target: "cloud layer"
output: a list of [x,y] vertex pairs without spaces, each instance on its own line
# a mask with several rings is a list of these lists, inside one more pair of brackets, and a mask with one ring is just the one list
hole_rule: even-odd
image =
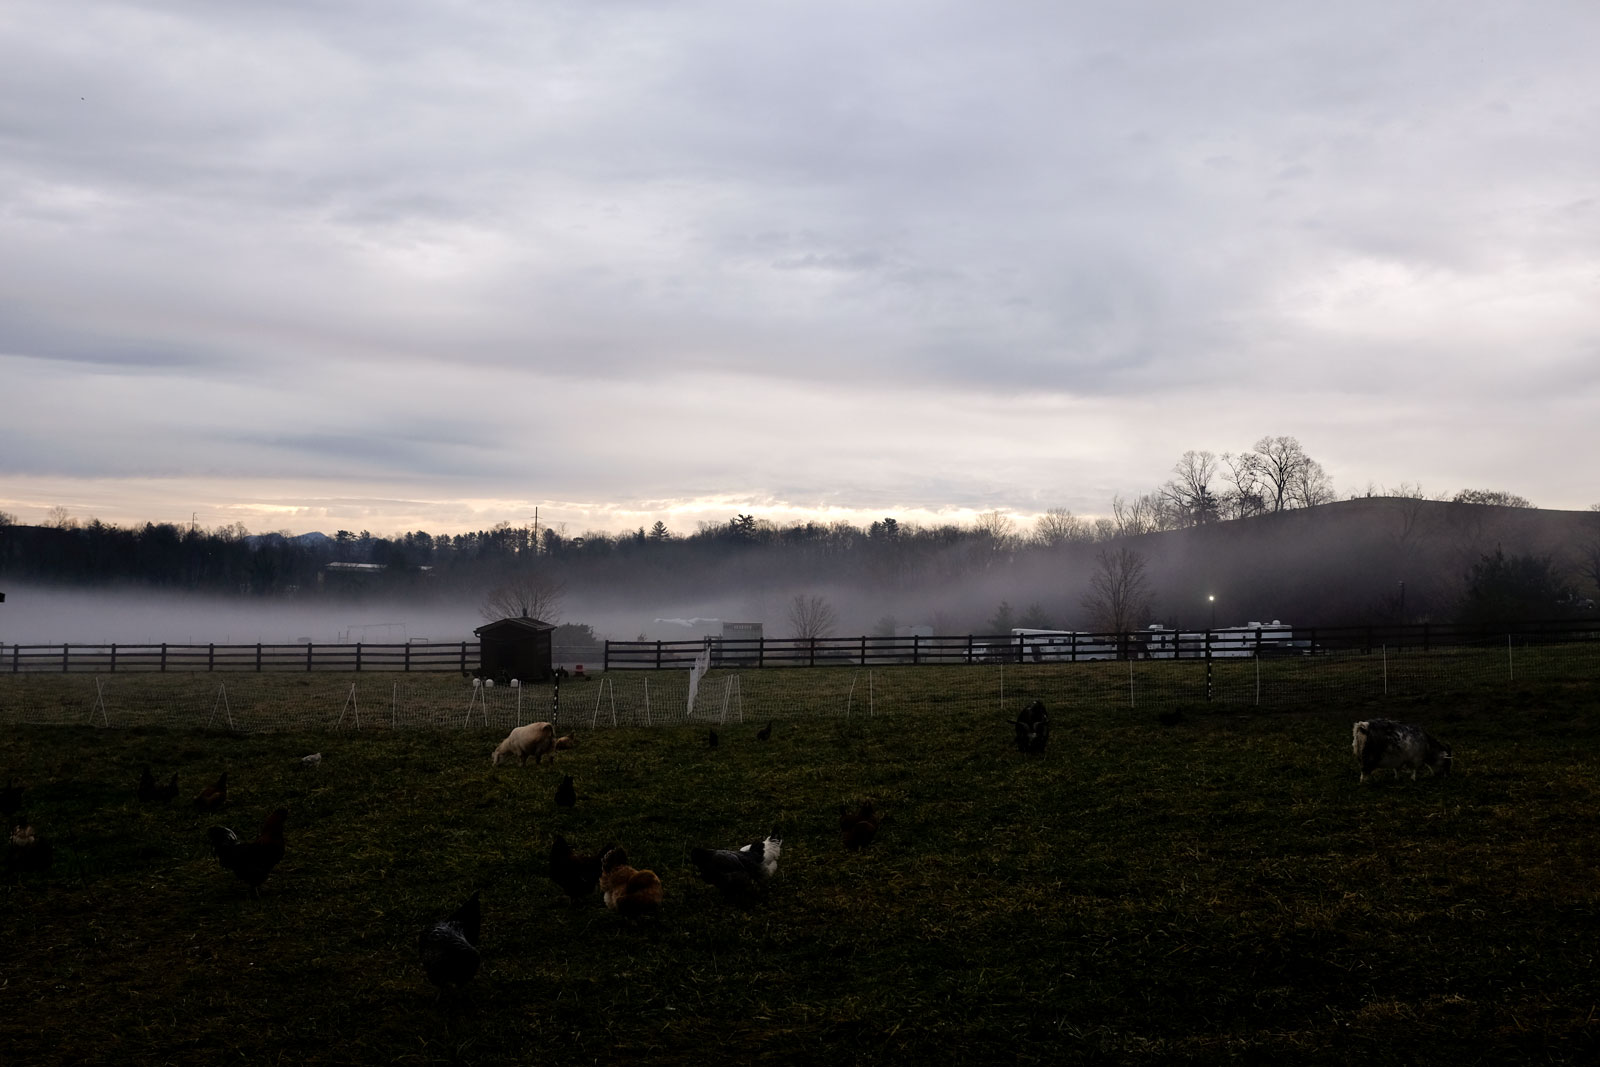
[[937,515],[1061,506],[1089,513],[1162,482],[1184,449],[1241,450],[1265,434],[1294,434],[1346,492],[1372,485],[1507,488],[1548,507],[1585,507],[1597,494],[1570,457],[1600,454],[1600,146],[1600,80],[1588,53],[1600,20],[1592,5],[1290,4],[888,4],[86,3],[21,2],[0,13],[0,445],[0,507],[33,522],[53,505],[115,521],[244,521],[253,528],[457,529],[525,518],[536,503],[583,528],[728,517],[732,512]]

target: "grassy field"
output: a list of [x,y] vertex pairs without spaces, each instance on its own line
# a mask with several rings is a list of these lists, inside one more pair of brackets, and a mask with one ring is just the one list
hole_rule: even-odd
[[[721,727],[722,745],[708,750],[704,724],[586,730],[554,767],[490,767],[500,728],[225,733],[144,725],[115,729],[23,724],[0,727],[0,770],[27,786],[26,811],[56,845],[53,869],[0,879],[0,1057],[17,1064],[106,1062],[491,1063],[917,1062],[1589,1062],[1600,1049],[1600,697],[1588,679],[1382,705],[1332,692],[1282,705],[1180,705],[1186,721],[1164,728],[1148,709],[1073,705],[1066,681],[1049,690],[1057,732],[1042,758],[1015,753],[1006,723],[1031,684],[1019,668],[1001,705],[988,674],[922,673],[929,690],[913,699],[908,682],[873,715],[780,718],[770,743],[753,739],[759,720]],[[612,839],[664,880],[668,904],[660,920],[627,923],[593,897],[569,907],[546,875],[551,833],[588,848]],[[1350,721],[1384,712],[1424,724],[1455,748],[1455,775],[1357,783]],[[421,975],[416,933],[477,888],[484,896],[483,970],[462,992],[440,995]],[[771,830],[786,842],[769,900],[744,911],[695,879],[689,847],[740,844]],[[290,810],[287,857],[256,897],[215,863],[203,835],[214,820],[250,834],[278,804]],[[869,851],[845,853],[836,828],[839,805],[869,797],[890,817]],[[221,819],[196,819],[186,799],[225,768],[233,788]],[[172,805],[139,805],[133,791],[142,764],[184,786]],[[550,799],[562,772],[574,774],[581,799],[569,813]],[[799,704],[821,684],[812,673],[789,699]]]

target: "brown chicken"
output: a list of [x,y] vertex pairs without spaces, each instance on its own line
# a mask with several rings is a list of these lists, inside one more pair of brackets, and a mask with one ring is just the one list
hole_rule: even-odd
[[601,873],[601,858],[614,848],[613,844],[609,842],[593,855],[577,853],[559,832],[554,838],[550,853],[550,877],[574,903],[586,897],[596,889]]
[[841,810],[839,823],[844,847],[849,850],[858,850],[870,844],[878,829],[881,819],[870,800],[862,802],[856,813],[851,813],[847,806],[841,806]]
[[287,817],[287,810],[279,807],[266,819],[256,840],[252,842],[241,842],[232,828],[212,826],[206,833],[221,866],[232,871],[256,892],[285,854],[284,829]]
[[36,830],[26,816],[21,816],[10,837],[3,864],[6,872],[21,871],[43,872],[50,868],[53,855],[53,847],[50,841]]
[[206,786],[194,799],[194,806],[197,812],[205,813],[219,811],[226,802],[228,772],[223,772],[214,784]]
[[662,884],[658,876],[651,870],[638,870],[629,865],[627,856],[623,848],[613,848],[604,854],[601,862],[602,872],[599,878],[599,885],[608,908],[626,917],[658,914],[664,897]]

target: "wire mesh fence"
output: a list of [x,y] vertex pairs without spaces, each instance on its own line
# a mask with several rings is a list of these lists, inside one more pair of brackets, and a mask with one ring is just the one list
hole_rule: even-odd
[[1218,709],[1361,706],[1428,697],[1513,698],[1524,686],[1600,685],[1600,645],[1589,642],[1559,645],[1508,641],[1502,645],[1425,651],[1388,649],[1309,656],[1185,661],[1138,660],[1079,663],[805,668],[750,670],[710,669],[698,680],[691,707],[689,670],[618,671],[555,684],[498,686],[457,675],[379,674],[23,674],[0,677],[0,724],[194,728],[254,732],[477,729],[498,735],[529,721],[552,721],[559,732],[628,727],[755,724],[778,720],[954,712],[985,716],[1008,713],[1035,699],[1068,716],[1074,709],[1134,713],[1208,704]]

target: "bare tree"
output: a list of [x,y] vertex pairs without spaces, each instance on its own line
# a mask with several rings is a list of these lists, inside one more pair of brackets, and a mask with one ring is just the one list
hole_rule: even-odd
[[1064,544],[1091,541],[1093,534],[1092,529],[1086,521],[1075,516],[1066,508],[1050,508],[1035,521],[1034,543],[1046,547],[1058,547]]
[[1130,502],[1119,496],[1114,496],[1112,504],[1115,529],[1118,536],[1135,536],[1155,531],[1161,528],[1159,499],[1152,494],[1143,494]]
[[565,593],[564,584],[546,569],[518,570],[490,590],[480,608],[482,617],[490,621],[506,618],[523,617],[554,624],[559,620]]
[[1101,549],[1097,554],[1097,564],[1082,602],[1097,628],[1108,632],[1125,633],[1135,630],[1149,614],[1152,602],[1144,558],[1126,546]]
[[1233,518],[1249,518],[1266,512],[1260,458],[1255,452],[1242,452],[1237,454],[1224,453],[1220,460],[1226,472],[1227,487],[1220,495],[1224,515]]
[[[1321,487],[1306,484],[1319,481],[1309,476],[1305,468],[1313,462],[1295,438],[1287,436],[1269,436],[1259,439],[1254,446],[1266,510],[1276,513],[1296,505],[1297,486],[1321,492]],[[1326,476],[1322,474],[1320,482],[1326,483]]]
[[996,550],[1002,550],[1011,546],[1016,538],[1016,525],[1011,516],[1003,511],[996,509],[980,514],[975,523],[975,530],[980,536],[988,538]]
[[1174,477],[1159,490],[1160,497],[1171,509],[1177,522],[1185,526],[1206,524],[1219,518],[1219,501],[1210,486],[1218,467],[1218,459],[1211,451],[1185,451],[1173,468]]
[[797,594],[789,604],[788,617],[794,638],[805,640],[827,637],[838,624],[837,614],[829,603],[822,596]]

